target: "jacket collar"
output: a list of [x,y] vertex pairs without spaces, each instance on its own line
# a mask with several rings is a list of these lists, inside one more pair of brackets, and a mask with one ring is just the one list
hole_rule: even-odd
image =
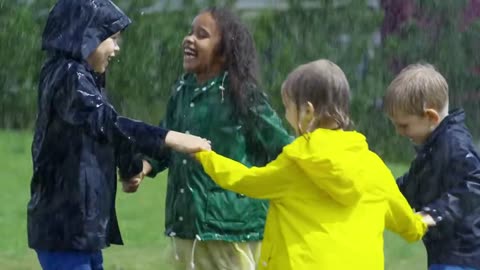
[[193,89],[194,95],[193,93],[192,99],[196,98],[196,97],[214,87],[215,87],[221,90],[222,98],[222,103],[224,100],[224,93],[227,88],[226,84],[227,84],[228,73],[229,72],[225,71],[202,84],[198,84],[195,75],[190,73],[187,73],[182,76],[176,89],[177,92],[186,88]]
[[465,113],[463,109],[455,109],[451,111],[450,111],[449,115],[446,116],[432,133],[427,139],[425,143],[421,145],[415,146],[415,149],[417,152],[429,147],[433,144],[434,144],[438,137],[442,134],[450,127],[456,125],[460,125],[464,123],[465,119]]
[[228,73],[226,70],[215,77],[207,81],[202,84],[197,84],[197,80],[195,75],[191,73],[186,73],[182,75],[179,84],[184,85],[191,87],[196,87],[200,89],[201,91],[204,88],[208,89],[209,88],[213,85],[217,84],[224,85],[226,82],[226,78],[228,77]]

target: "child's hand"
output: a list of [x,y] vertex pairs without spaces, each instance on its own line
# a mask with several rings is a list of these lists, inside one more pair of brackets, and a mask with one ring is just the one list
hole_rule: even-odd
[[140,184],[143,179],[144,178],[140,177],[138,175],[128,180],[122,180],[122,190],[127,193],[132,193],[136,192]]
[[142,161],[143,165],[143,170],[137,175],[127,180],[122,180],[122,190],[127,193],[132,193],[136,192],[141,183],[146,175],[152,170],[152,168],[149,162],[145,160]]
[[165,139],[166,144],[173,149],[177,151],[189,154],[194,153],[205,150],[209,151],[211,148],[210,141],[206,139],[197,136],[191,135],[186,134],[173,131],[169,131]]
[[419,213],[422,217],[423,222],[426,224],[427,224],[427,226],[431,227],[436,226],[436,223],[432,217],[428,214],[422,211],[418,211],[420,212],[417,212],[418,215]]

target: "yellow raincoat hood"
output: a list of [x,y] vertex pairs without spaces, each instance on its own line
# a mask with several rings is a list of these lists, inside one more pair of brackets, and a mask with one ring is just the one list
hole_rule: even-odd
[[383,231],[387,228],[399,234],[408,241],[420,240],[426,230],[426,226],[419,215],[415,215],[400,192],[390,171],[378,156],[369,150],[364,136],[359,133],[347,131],[318,129],[312,133],[298,138],[291,144],[285,147],[276,160],[261,168],[248,168],[239,163],[221,156],[212,151],[198,153],[197,157],[213,180],[224,188],[256,198],[269,199],[270,205],[266,224],[261,256],[258,269],[287,270],[341,270],[345,269],[378,270],[384,269],[383,248]]
[[[289,146],[284,148],[284,152],[287,157],[296,163],[299,167],[318,188],[328,193],[332,199],[341,204],[347,206],[357,203],[361,196],[360,186],[360,182],[356,181],[358,174],[365,170],[362,162],[354,162],[360,152],[368,152],[368,146],[364,136],[355,132],[341,132],[329,130],[321,130],[324,136],[318,136],[320,132],[306,135],[298,139]],[[329,141],[325,140],[327,135]],[[335,135],[341,134],[341,136]]]

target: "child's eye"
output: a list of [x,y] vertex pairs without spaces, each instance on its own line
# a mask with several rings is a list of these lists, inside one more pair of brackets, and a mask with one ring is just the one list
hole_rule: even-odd
[[116,41],[120,40],[120,36],[119,35],[116,35],[112,36],[112,38],[115,42]]
[[207,32],[204,30],[200,30],[198,34],[198,38],[202,38],[200,39],[207,38],[208,36],[208,32]]
[[115,35],[110,38],[118,45],[120,45],[120,44],[122,40],[121,36],[119,35]]

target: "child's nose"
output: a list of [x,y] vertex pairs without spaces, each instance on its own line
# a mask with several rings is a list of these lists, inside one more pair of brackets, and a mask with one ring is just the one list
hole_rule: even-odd
[[115,44],[113,54],[113,56],[120,51],[120,46],[117,44]]
[[184,45],[186,44],[190,44],[194,43],[194,35],[187,35],[184,39]]

